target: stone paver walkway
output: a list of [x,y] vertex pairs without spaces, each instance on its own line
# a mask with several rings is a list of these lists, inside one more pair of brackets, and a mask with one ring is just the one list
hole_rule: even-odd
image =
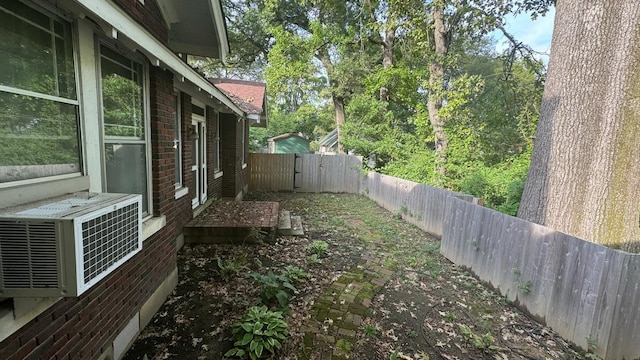
[[334,360],[349,359],[349,355],[355,343],[357,330],[362,328],[363,320],[370,315],[369,310],[374,296],[380,291],[393,275],[394,270],[385,264],[384,258],[391,258],[392,254],[367,252],[356,266],[347,272],[341,275],[315,303],[312,308],[312,316],[308,323],[301,329],[305,332],[304,341],[304,352],[301,359]]

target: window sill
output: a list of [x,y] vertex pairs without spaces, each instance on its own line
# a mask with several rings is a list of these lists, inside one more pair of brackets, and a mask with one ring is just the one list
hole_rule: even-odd
[[247,168],[247,163],[243,163],[242,168],[243,169]]
[[143,226],[143,241],[144,241],[153,235],[165,226],[166,226],[166,217],[167,216],[163,215],[158,217],[153,217],[143,221],[142,228]]
[[223,172],[221,171],[219,171],[214,174],[214,179],[217,179],[223,176]]
[[177,199],[181,198],[189,193],[189,191],[188,187],[179,187],[181,188],[176,188],[175,193],[175,199]]

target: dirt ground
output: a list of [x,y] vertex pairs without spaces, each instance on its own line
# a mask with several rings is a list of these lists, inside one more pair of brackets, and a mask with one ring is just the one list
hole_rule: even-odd
[[[403,221],[401,214],[391,214],[366,198],[355,195],[263,193],[251,195],[251,200],[280,201],[280,207],[302,217],[305,233],[304,237],[278,237],[275,243],[232,245],[187,245],[178,254],[179,284],[128,352],[124,359],[224,359],[224,354],[233,347],[232,327],[246,312],[249,307],[260,303],[261,288],[249,273],[279,273],[287,266],[295,266],[309,274],[305,281],[295,284],[297,291],[292,293],[285,311],[285,319],[289,327],[289,335],[275,355],[264,357],[271,359],[472,359],[580,359],[585,358],[551,330],[535,322],[465,270],[456,266],[440,255],[438,239]],[[341,283],[368,290],[370,299],[359,299],[366,307],[351,330],[332,336],[328,332],[335,319],[323,312],[321,299],[335,295],[334,286]],[[377,268],[388,276],[380,286],[372,286],[360,275],[369,255],[380,259]],[[325,241],[329,246],[319,257],[310,256],[309,247],[314,241]],[[334,348],[327,351],[309,340],[311,335],[327,339]],[[275,311],[279,304],[269,304]]]

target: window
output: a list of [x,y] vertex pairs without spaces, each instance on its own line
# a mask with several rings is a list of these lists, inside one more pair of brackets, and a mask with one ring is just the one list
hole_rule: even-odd
[[105,171],[106,192],[119,193],[141,194],[143,198],[143,210],[146,215],[150,213],[150,202],[148,176],[149,170],[147,113],[145,103],[145,69],[143,65],[118,52],[102,44],[100,50],[101,84],[102,95]]
[[180,101],[180,95],[178,92],[174,97],[173,101],[174,117],[174,140],[173,144],[175,157],[175,188],[178,189],[182,187],[182,152],[181,129],[181,124]]
[[71,24],[57,16],[39,11],[17,1],[3,1],[0,7],[0,185],[16,181],[79,173],[81,153],[79,142],[78,100],[76,94],[76,81]]

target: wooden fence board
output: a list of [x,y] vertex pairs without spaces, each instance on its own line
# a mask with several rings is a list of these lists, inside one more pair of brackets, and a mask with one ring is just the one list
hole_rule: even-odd
[[262,191],[292,191],[294,187],[293,181],[295,154],[266,154],[252,153],[249,157],[249,188],[253,191],[257,190]]
[[[624,253],[506,215],[452,197],[446,207],[441,252],[455,263],[468,267],[480,278],[489,282],[512,301],[516,301],[535,317],[544,322],[567,339],[586,349],[588,345],[587,338],[598,339],[599,346],[596,352],[600,357],[616,359],[636,358],[640,351],[638,342],[630,341],[629,335],[640,330],[640,316],[637,310],[640,305],[639,261],[629,275],[620,275],[628,267],[623,265],[627,258],[640,259],[638,255]],[[624,289],[629,290],[630,294],[624,294]],[[625,278],[631,279],[625,284]]]
[[250,154],[249,165],[249,185],[251,190],[274,191],[288,191],[309,192],[339,192],[359,193],[362,179],[360,170],[363,158],[351,155],[289,154]]

